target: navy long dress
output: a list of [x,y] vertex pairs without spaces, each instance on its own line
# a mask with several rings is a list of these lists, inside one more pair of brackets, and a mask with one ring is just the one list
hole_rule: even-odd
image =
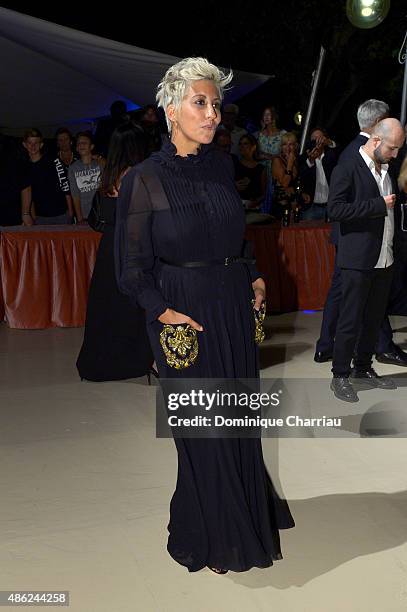
[[152,367],[153,359],[152,351],[146,329],[145,312],[140,306],[131,303],[129,297],[120,292],[116,280],[114,262],[114,233],[116,198],[101,196],[102,217],[107,221],[99,246],[89,291],[83,343],[77,361],[78,372],[81,378],[96,382],[118,380],[141,377],[147,374]]
[[[160,376],[166,378],[255,378],[259,376],[258,350],[254,340],[253,293],[251,282],[259,276],[255,267],[244,264],[220,265],[195,269],[178,267],[160,263],[158,258],[175,262],[207,260],[241,255],[245,228],[245,218],[239,195],[235,189],[232,163],[227,155],[214,149],[211,145],[203,145],[197,155],[177,156],[174,144],[166,143],[161,150],[129,172],[123,180],[118,203],[116,234],[116,261],[119,286],[146,309],[148,332]],[[278,529],[294,526],[287,503],[277,496],[265,467],[260,439],[195,439],[175,438],[178,455],[178,477],[170,508],[168,551],[175,560],[193,572],[207,566],[239,571],[268,566],[281,557]],[[199,353],[194,365],[178,372],[167,365],[159,340],[159,334],[163,326],[157,319],[168,307],[188,315],[203,326],[204,332],[198,332]]]

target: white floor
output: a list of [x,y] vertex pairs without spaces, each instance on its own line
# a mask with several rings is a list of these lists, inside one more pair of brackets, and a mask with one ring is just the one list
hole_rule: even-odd
[[[82,334],[81,328],[34,331],[11,330],[0,324],[1,473],[0,480],[0,590],[70,590],[70,610],[77,612],[198,612],[217,611],[342,612],[405,612],[407,606],[407,445],[405,439],[284,439],[263,441],[265,459],[274,478],[279,481],[296,520],[296,528],[282,533],[283,560],[269,569],[215,576],[208,569],[191,575],[166,553],[166,530],[169,502],[176,479],[176,452],[172,441],[155,439],[154,387],[148,387],[145,379],[96,384],[79,381],[74,365]],[[269,337],[262,351],[263,376],[330,377],[330,364],[316,365],[312,359],[321,313],[276,316],[268,320]],[[395,317],[396,341],[403,344],[407,339],[406,320]],[[401,368],[377,365],[379,373],[401,372]]]

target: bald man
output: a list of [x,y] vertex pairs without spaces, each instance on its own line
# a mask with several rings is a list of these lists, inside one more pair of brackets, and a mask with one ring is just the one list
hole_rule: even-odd
[[[331,388],[337,398],[349,402],[358,402],[358,397],[352,385],[351,379],[361,379],[372,387],[391,389],[397,388],[393,380],[379,376],[372,367],[372,357],[386,309],[393,273],[394,208],[396,201],[397,184],[388,171],[388,163],[396,157],[404,141],[404,131],[398,120],[388,117],[377,124],[365,145],[361,146],[356,157],[337,166],[332,173],[328,205],[328,214],[331,219],[339,222],[339,233],[337,263],[341,269],[342,287],[342,297],[334,347]],[[354,354],[353,369],[351,363]]]

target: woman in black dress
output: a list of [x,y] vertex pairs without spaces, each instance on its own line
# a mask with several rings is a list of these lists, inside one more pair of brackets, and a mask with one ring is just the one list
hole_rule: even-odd
[[131,124],[127,123],[119,127],[113,132],[106,166],[103,173],[100,194],[100,203],[105,224],[97,255],[96,261],[90,286],[83,343],[77,361],[77,367],[81,378],[93,381],[104,381],[125,379],[147,375],[149,379],[153,361],[153,356],[147,333],[144,309],[120,292],[117,286],[114,263],[114,234],[116,203],[121,179],[130,168],[144,159],[145,141],[141,132]]
[[[116,252],[119,286],[126,293],[137,298],[146,311],[149,335],[161,378],[255,378],[259,376],[258,351],[254,340],[255,328],[252,298],[258,310],[265,297],[265,285],[254,266],[238,262],[225,265],[225,258],[240,257],[245,229],[245,215],[234,182],[233,164],[229,156],[213,147],[211,143],[220,119],[222,90],[232,78],[202,58],[188,58],[170,68],[159,86],[157,97],[159,105],[164,108],[172,139],[144,162],[130,171],[123,180],[117,207]],[[281,557],[278,529],[294,526],[286,501],[278,499],[264,465],[260,439],[175,438],[178,455],[178,478],[170,509],[168,551],[176,561],[195,572],[206,566],[218,573],[268,566]],[[189,368],[177,370],[167,364],[160,342],[160,334],[166,324],[188,324],[197,331],[199,350],[197,360]],[[205,263],[199,267],[184,267],[193,262]]]

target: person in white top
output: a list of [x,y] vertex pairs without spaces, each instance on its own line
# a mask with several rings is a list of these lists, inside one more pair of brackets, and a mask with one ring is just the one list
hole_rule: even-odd
[[305,204],[310,204],[302,212],[302,219],[307,220],[324,220],[326,217],[326,210],[329,193],[329,183],[332,172],[337,162],[338,156],[338,150],[334,141],[329,137],[327,132],[322,128],[316,127],[311,132],[310,147],[302,158],[300,164],[300,180],[302,184],[303,198]]
[[[366,151],[365,145],[358,150],[372,174],[378,186],[380,194],[383,197],[391,195],[393,190],[391,179],[388,173],[389,167],[389,163],[378,163],[377,157],[378,153],[376,153],[376,158],[372,159]],[[385,268],[391,266],[394,260],[393,253],[394,223],[394,210],[390,206],[387,211],[387,215],[384,219],[384,227],[382,244],[378,260],[374,268]]]

